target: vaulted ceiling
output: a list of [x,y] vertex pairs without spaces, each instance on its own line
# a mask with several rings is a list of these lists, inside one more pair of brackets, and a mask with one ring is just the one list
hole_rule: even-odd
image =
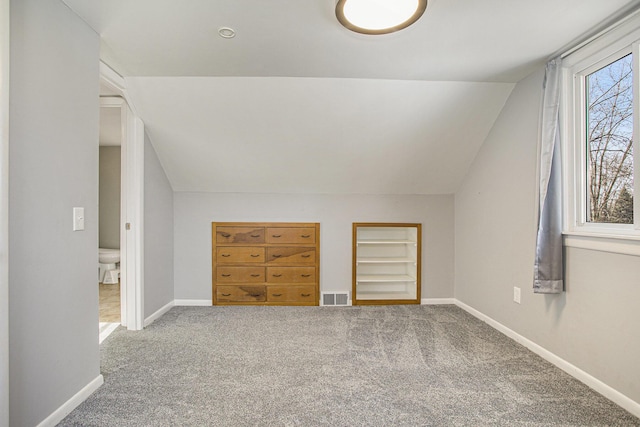
[[[541,65],[549,57],[639,2],[635,0],[429,0],[425,14],[414,26],[390,35],[369,36],[353,33],[340,26],[334,15],[335,0],[188,0],[62,0],[102,36],[101,59],[125,78],[127,88],[175,191],[418,194],[450,193],[456,190],[516,82]],[[222,39],[216,32],[222,26],[235,28],[236,38]]]

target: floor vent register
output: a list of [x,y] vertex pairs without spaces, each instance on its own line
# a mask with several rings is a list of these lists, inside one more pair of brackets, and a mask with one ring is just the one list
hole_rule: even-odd
[[348,292],[322,292],[322,299],[321,297],[322,306],[349,306],[349,297]]

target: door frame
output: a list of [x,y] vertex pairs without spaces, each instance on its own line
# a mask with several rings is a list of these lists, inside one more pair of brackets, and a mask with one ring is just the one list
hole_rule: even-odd
[[143,226],[144,198],[144,124],[135,111],[126,91],[124,79],[101,61],[100,66],[100,83],[119,95],[100,98],[100,107],[121,108],[121,204],[120,227],[121,324],[131,330],[142,330],[144,325],[144,270],[143,266],[144,254]]

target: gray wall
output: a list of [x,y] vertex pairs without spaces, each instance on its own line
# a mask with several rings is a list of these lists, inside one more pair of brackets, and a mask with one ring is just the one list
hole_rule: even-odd
[[120,146],[99,146],[99,248],[120,249],[120,224],[121,176],[121,150]]
[[175,299],[211,299],[211,221],[264,221],[321,222],[321,267],[320,278],[322,291],[351,291],[352,247],[352,222],[415,222],[423,224],[422,298],[453,298],[453,228],[454,208],[452,195],[434,196],[404,195],[319,195],[207,193],[176,192],[174,196],[175,220]]
[[[455,297],[564,359],[634,400],[640,403],[640,341],[638,337],[640,289],[640,257],[573,248],[566,248],[566,293],[559,295],[535,295],[532,291],[533,264],[535,245],[535,204],[537,141],[543,70],[540,70],[517,84],[498,119],[476,158],[455,198]],[[514,285],[522,288],[522,305],[512,302]]]
[[174,280],[173,258],[174,250],[173,229],[174,225],[173,202],[173,191],[148,136],[145,133],[144,162],[144,248],[145,252],[144,269],[144,317],[146,318],[170,302],[174,300]]
[[[11,66],[9,224],[9,362],[10,426],[33,426],[38,424],[99,375],[97,262],[98,113],[99,38],[89,27],[58,0],[11,0]],[[85,231],[72,232],[72,207],[85,207]]]
[[8,321],[9,311],[8,297],[9,293],[8,276],[8,168],[8,146],[9,82],[9,67],[10,33],[9,0],[0,0],[0,426],[9,425],[9,397],[8,393],[9,385],[9,353],[8,349],[9,333]]

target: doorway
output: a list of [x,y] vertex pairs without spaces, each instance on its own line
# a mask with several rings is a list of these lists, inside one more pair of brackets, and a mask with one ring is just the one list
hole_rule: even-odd
[[98,270],[99,302],[99,326],[101,343],[121,322],[120,250],[121,248],[120,231],[122,227],[121,214],[121,177],[122,161],[121,148],[123,135],[122,128],[122,98],[113,94],[109,89],[101,87],[99,149],[99,239],[99,266]]
[[100,62],[100,108],[112,109],[113,114],[120,116],[120,142],[121,168],[120,172],[121,182],[119,231],[120,229],[120,262],[119,266],[120,300],[120,323],[130,330],[143,330],[143,316],[144,310],[143,295],[143,243],[144,155],[144,125],[140,118],[136,115],[126,92],[124,79],[105,64]]

